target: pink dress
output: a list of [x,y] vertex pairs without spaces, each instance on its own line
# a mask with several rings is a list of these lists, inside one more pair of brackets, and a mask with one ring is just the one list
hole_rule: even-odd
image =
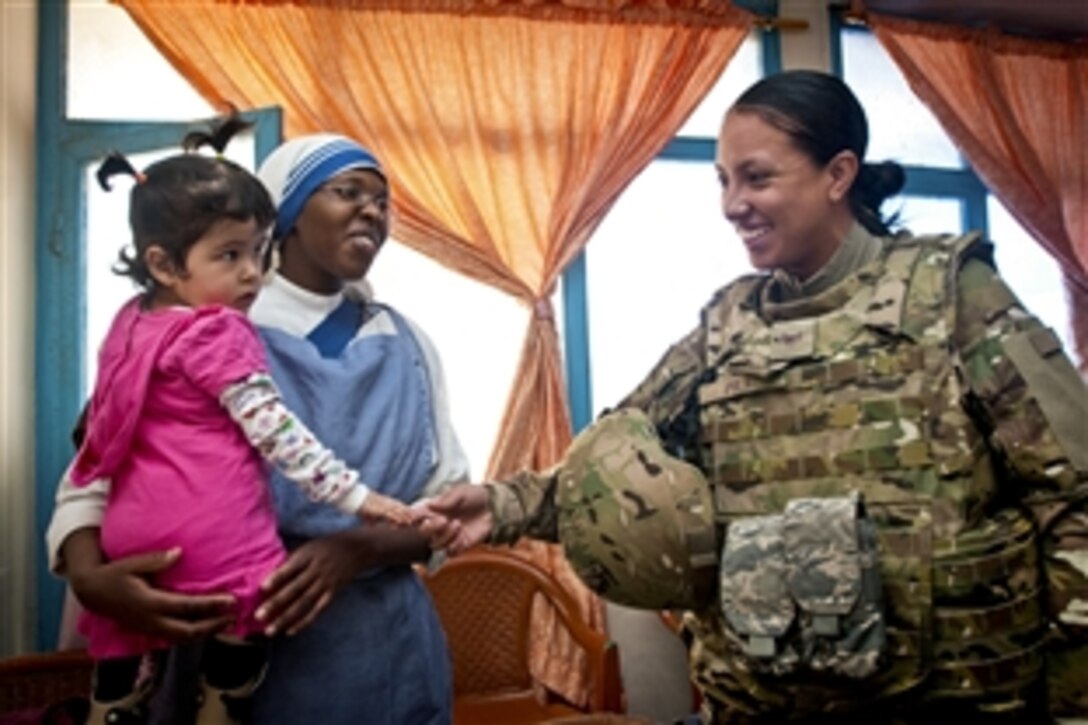
[[[244,315],[228,307],[174,308],[145,312],[136,298],[125,305],[114,320],[101,351],[99,373],[91,403],[87,437],[72,467],[72,482],[81,486],[99,477],[113,480],[100,535],[103,550],[110,559],[181,546],[181,557],[175,565],[157,576],[157,586],[183,593],[231,592],[240,604],[232,633],[244,635],[261,629],[252,617],[260,599],[259,583],[286,558],[278,535],[264,461],[219,401],[222,391],[256,373],[268,373],[265,352],[255,329]],[[170,645],[125,629],[116,622],[89,612],[82,615],[79,630],[87,636],[92,657],[99,658],[134,655]]]

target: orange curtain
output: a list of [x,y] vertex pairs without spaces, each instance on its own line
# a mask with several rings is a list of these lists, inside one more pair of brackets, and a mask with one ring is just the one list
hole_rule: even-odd
[[1059,261],[1063,269],[1071,305],[1071,327],[1082,370],[1088,371],[1088,46],[1081,43],[1064,43],[1011,37],[994,30],[976,30],[908,21],[870,13],[868,23],[906,78],[913,91],[929,107],[986,184],[1026,229]]
[[[530,312],[521,357],[487,475],[494,479],[524,468],[542,469],[560,458],[572,436],[551,297],[563,268],[575,257],[625,186],[655,156],[712,86],[749,31],[751,16],[719,0],[442,0],[295,3],[222,0],[178,3],[159,0],[117,0],[165,56],[213,105],[283,106],[287,136],[333,130],[359,139],[382,157],[391,178],[395,213],[394,234],[400,240],[449,267],[519,298]],[[549,658],[543,644],[536,649],[536,675],[578,703],[586,700],[586,682],[562,647]],[[536,544],[527,555],[557,574],[578,595],[591,620],[603,627],[601,605],[583,589],[555,549]],[[546,623],[541,641],[554,639]]]

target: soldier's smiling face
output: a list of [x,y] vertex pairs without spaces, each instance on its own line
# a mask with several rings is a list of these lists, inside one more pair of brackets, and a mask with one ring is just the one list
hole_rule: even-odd
[[[719,135],[716,166],[721,186],[723,214],[734,227],[748,251],[752,265],[759,269],[783,269],[803,280],[815,273],[832,257],[852,223],[846,196],[856,171],[856,157],[849,151],[842,152],[825,165],[820,165],[794,143],[789,134],[770,123],[760,113],[734,110],[726,115]],[[843,154],[849,155],[853,165],[847,169],[843,164]]]

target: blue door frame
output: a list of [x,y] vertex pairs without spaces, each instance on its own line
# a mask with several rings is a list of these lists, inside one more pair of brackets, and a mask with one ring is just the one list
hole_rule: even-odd
[[[136,123],[67,120],[68,1],[38,3],[39,34],[36,124],[35,315],[34,453],[35,531],[38,539],[36,647],[41,650],[54,648],[63,604],[63,582],[49,574],[43,536],[52,512],[56,485],[73,452],[69,433],[85,397],[82,368],[85,348],[85,285],[86,241],[85,166],[114,149],[130,154],[177,146],[186,131],[207,121]],[[281,140],[282,117],[275,107],[241,114],[255,125],[256,160],[263,159]]]

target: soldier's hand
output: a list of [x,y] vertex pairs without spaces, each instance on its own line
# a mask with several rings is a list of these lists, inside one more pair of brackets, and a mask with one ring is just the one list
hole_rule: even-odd
[[[471,484],[461,484],[451,488],[439,495],[415,505],[427,517],[420,525],[420,530],[429,535],[433,543],[437,540],[445,539],[445,550],[451,555],[456,555],[485,541],[492,529],[493,519],[489,504],[489,496],[485,486]],[[437,530],[439,526],[446,527],[439,534],[429,529],[429,525]]]

